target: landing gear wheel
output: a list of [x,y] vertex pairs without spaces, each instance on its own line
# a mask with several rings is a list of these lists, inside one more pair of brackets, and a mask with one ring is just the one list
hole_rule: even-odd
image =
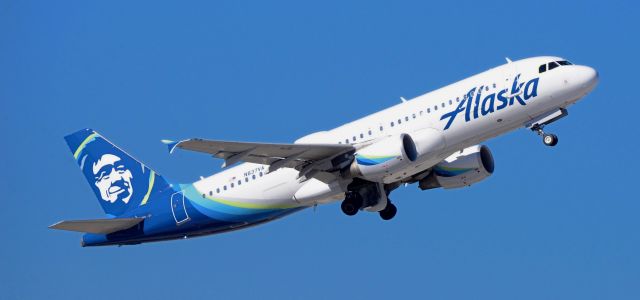
[[384,210],[379,211],[380,217],[384,220],[391,220],[396,215],[397,211],[397,209],[395,205],[390,202],[389,202],[385,208]]
[[348,193],[346,199],[341,203],[341,208],[344,214],[351,216],[355,215],[362,206],[363,204],[363,200],[361,196],[359,194],[355,193]]
[[543,143],[547,146],[555,146],[558,142],[558,137],[554,134],[544,134],[543,137]]

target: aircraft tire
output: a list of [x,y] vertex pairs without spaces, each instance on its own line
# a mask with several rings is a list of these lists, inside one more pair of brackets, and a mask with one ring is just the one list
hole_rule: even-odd
[[554,134],[544,134],[543,137],[543,143],[547,146],[555,146],[558,142],[558,137]]
[[397,212],[397,208],[393,203],[389,202],[387,206],[383,210],[379,212],[380,216],[383,220],[390,220],[395,217],[395,216]]

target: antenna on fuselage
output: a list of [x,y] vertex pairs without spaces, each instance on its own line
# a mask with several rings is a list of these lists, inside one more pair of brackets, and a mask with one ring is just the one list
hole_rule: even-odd
[[508,63],[512,63],[512,61],[509,57],[505,57],[505,58],[507,62]]
[[404,103],[408,101],[404,98],[404,97],[400,97],[400,98],[403,104]]

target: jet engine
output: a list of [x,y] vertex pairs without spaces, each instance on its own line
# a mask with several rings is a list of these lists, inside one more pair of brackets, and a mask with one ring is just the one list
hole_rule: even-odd
[[406,167],[418,157],[416,146],[411,136],[407,134],[390,136],[359,150],[355,154],[355,158],[348,170],[350,177],[358,177],[372,181],[381,181],[381,179],[393,173]]
[[433,167],[430,174],[419,181],[419,188],[423,190],[441,187],[446,189],[459,188],[472,185],[490,176],[494,170],[494,160],[489,148],[483,145],[475,145],[453,154]]

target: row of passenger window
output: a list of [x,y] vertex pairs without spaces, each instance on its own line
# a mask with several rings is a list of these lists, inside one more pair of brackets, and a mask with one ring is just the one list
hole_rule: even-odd
[[[355,135],[351,137],[351,141],[347,137],[344,141],[338,141],[338,144],[349,144],[358,140],[357,136]],[[414,112],[411,117],[405,116],[403,121],[407,122],[411,119],[415,119],[418,118]],[[396,123],[394,120],[389,123],[389,127],[395,127]],[[365,134],[360,132],[359,137],[361,140],[365,138]],[[432,109],[431,107],[426,108],[426,113],[429,114],[431,113]],[[403,123],[402,118],[398,118],[397,123],[399,125]],[[369,137],[373,135],[372,130],[369,129],[367,133]],[[454,101],[453,99],[448,100],[448,105],[453,105]],[[443,108],[445,108],[447,102],[443,102],[439,105]],[[433,110],[434,112],[438,110],[438,105],[434,105]],[[383,132],[384,130],[384,126],[380,126],[378,131]],[[460,97],[455,98],[455,102],[459,103],[461,99]],[[420,110],[418,114],[423,117],[424,111]],[[485,86],[485,91],[489,91],[489,86]],[[462,100],[466,99],[467,95],[462,96]],[[492,86],[495,88],[498,86],[494,83]]]
[[[223,185],[221,189],[220,187],[216,188],[216,194],[220,194],[222,190],[223,191],[226,191],[237,186],[241,186],[243,182],[243,180],[237,180],[237,183],[232,181],[229,185],[230,186],[224,185]],[[249,177],[248,176],[244,178],[244,183],[248,183],[250,179],[254,180],[258,178],[256,177],[261,177],[263,176],[263,172],[259,172],[257,176],[254,174]],[[213,196],[213,190],[209,190],[209,196]],[[204,194],[202,194],[202,197],[204,198],[207,196]]]

